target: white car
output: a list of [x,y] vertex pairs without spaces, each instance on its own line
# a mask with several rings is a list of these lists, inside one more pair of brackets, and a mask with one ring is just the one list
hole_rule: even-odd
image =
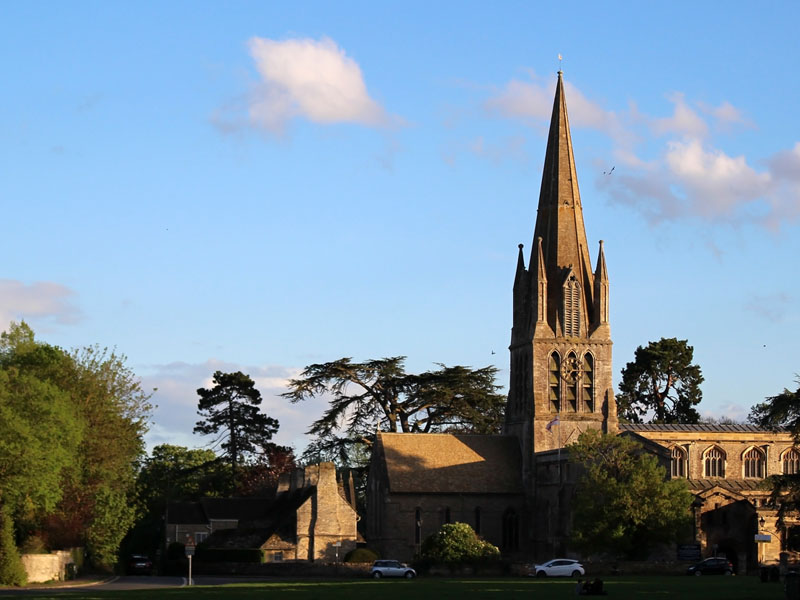
[[534,565],[528,575],[535,576],[540,578],[549,576],[553,577],[557,576],[572,577],[584,576],[585,572],[583,566],[577,560],[569,559],[554,559],[540,565]]
[[372,578],[379,579],[383,577],[403,577],[409,579],[416,577],[415,570],[400,562],[395,560],[378,560],[374,562],[369,574]]

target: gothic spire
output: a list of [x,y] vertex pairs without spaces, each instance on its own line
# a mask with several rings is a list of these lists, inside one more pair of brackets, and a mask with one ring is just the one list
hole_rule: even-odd
[[565,277],[571,267],[580,282],[583,293],[584,306],[593,307],[593,278],[588,250],[565,96],[562,72],[559,71],[546,150],[534,237],[534,251],[537,238],[542,237],[542,249],[549,283],[548,300],[548,320],[552,325],[556,320],[556,313]]

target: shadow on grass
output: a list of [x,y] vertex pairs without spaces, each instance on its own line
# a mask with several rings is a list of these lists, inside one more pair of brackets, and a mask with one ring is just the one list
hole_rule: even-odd
[[[276,599],[303,600],[475,600],[490,599],[507,600],[521,598],[528,600],[562,600],[575,597],[576,580],[567,579],[549,579],[541,580],[529,578],[479,579],[454,579],[420,578],[415,580],[315,580],[236,584],[220,586],[201,586],[122,591],[105,591],[100,587],[67,591],[41,590],[19,591],[27,598],[54,598],[74,600],[100,600],[116,598],[131,600],[160,598],[180,600],[185,599],[215,600],[219,599],[252,600]],[[779,583],[762,584],[757,577],[721,577],[639,576],[635,577],[611,577],[604,580],[608,600],[773,600],[783,597],[783,586]]]

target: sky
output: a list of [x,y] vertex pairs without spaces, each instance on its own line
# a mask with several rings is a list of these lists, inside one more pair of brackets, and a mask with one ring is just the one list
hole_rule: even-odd
[[562,68],[585,219],[593,262],[602,239],[610,278],[615,385],[637,346],[668,336],[688,340],[705,377],[701,415],[745,420],[752,405],[797,384],[800,306],[800,143],[798,2],[599,2],[179,2],[7,2],[0,9],[0,329],[24,319],[41,340],[70,349],[95,344],[122,352],[157,406],[146,442],[200,447],[210,441],[193,434],[199,387],[210,387],[213,372],[240,370],[253,376],[264,398],[262,408],[282,424],[275,441],[303,450],[306,429],[325,407],[325,398],[294,405],[278,396],[305,366],[346,356],[359,360],[403,355],[410,373],[434,369],[437,364],[498,367],[498,383],[507,387],[513,280],[519,243],[530,251],[556,73]]

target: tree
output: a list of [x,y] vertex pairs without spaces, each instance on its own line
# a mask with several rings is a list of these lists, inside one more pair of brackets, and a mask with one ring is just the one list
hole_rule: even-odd
[[25,584],[27,579],[27,574],[22,564],[19,552],[14,542],[14,530],[12,521],[8,513],[7,509],[0,504],[0,585],[7,585],[20,586]]
[[297,468],[293,448],[270,443],[264,448],[257,452],[252,461],[242,469],[236,492],[240,496],[269,497],[275,493],[281,475],[292,472]]
[[652,423],[698,423],[699,414],[694,407],[702,400],[702,392],[700,386],[704,379],[699,366],[692,364],[693,356],[693,347],[688,345],[687,340],[678,340],[674,338],[663,338],[656,342],[649,342],[647,347],[639,346],[635,352],[635,360],[628,363],[622,371],[622,381],[619,387],[620,394],[617,399],[618,412],[620,417],[632,423],[641,423],[649,416]]
[[[11,416],[0,420],[15,427],[15,436],[5,440],[8,444],[25,436],[25,418],[34,423],[29,455],[13,465],[19,467],[40,451],[49,457],[36,463],[30,474],[41,473],[39,485],[49,488],[50,500],[30,503],[26,500],[24,509],[14,508],[15,525],[21,539],[40,530],[49,547],[60,548],[86,544],[94,548],[93,557],[103,557],[101,567],[109,567],[118,545],[131,523],[136,466],[144,448],[143,436],[147,429],[150,412],[149,394],[142,390],[139,380],[125,364],[125,356],[95,346],[69,351],[35,340],[33,332],[25,323],[12,323],[8,331],[0,334],[0,374],[4,374],[8,401],[2,403]],[[0,484],[0,494],[13,496],[21,491],[17,481],[9,485]],[[95,523],[103,527],[102,540],[91,532]],[[48,426],[58,414],[59,425]],[[35,410],[37,402],[47,405]]]
[[279,421],[262,413],[258,408],[262,401],[261,394],[255,387],[254,381],[247,375],[241,372],[227,373],[216,371],[213,377],[214,386],[210,389],[199,388],[198,414],[204,419],[197,422],[193,432],[205,435],[217,435],[211,445],[220,447],[230,466],[233,486],[235,487],[237,469],[242,465],[246,457],[250,456],[260,447],[265,447],[279,428]]
[[499,548],[480,538],[469,524],[458,522],[450,524],[445,524],[434,534],[424,540],[421,550],[422,558],[436,564],[458,564],[491,559],[498,559],[500,555]]
[[506,397],[498,393],[500,387],[495,383],[496,367],[486,367],[474,370],[463,366],[448,367],[439,363],[438,369],[419,374],[406,374],[404,366],[405,357],[394,357],[355,363],[349,358],[307,366],[300,377],[289,382],[289,391],[282,395],[294,403],[325,394],[333,396],[324,415],[310,426],[308,433],[317,437],[310,445],[318,455],[331,459],[338,457],[340,465],[352,455],[355,447],[370,440],[378,427],[384,431],[409,433],[442,431],[478,433],[496,433],[500,432]]
[[796,443],[800,443],[800,377],[797,378],[798,388],[795,392],[785,388],[779,395],[765,398],[765,401],[752,407],[748,419],[751,423],[760,427],[774,431],[787,430],[794,435]]
[[644,556],[656,545],[677,540],[685,530],[689,532],[691,495],[684,479],[665,480],[665,469],[634,440],[626,437],[603,434],[591,428],[580,435],[576,443],[568,446],[570,461],[584,468],[576,487],[574,504],[572,540],[576,547],[587,554],[606,553],[627,557]]
[[[794,391],[785,388],[780,394],[766,398],[765,401],[752,407],[747,419],[753,424],[762,428],[774,431],[789,431],[794,437],[795,445],[800,444],[800,375],[797,379],[798,388]],[[767,485],[772,489],[771,499],[778,505],[778,517],[780,523],[790,516],[796,516],[800,511],[800,474],[780,474],[770,476],[767,481]]]

